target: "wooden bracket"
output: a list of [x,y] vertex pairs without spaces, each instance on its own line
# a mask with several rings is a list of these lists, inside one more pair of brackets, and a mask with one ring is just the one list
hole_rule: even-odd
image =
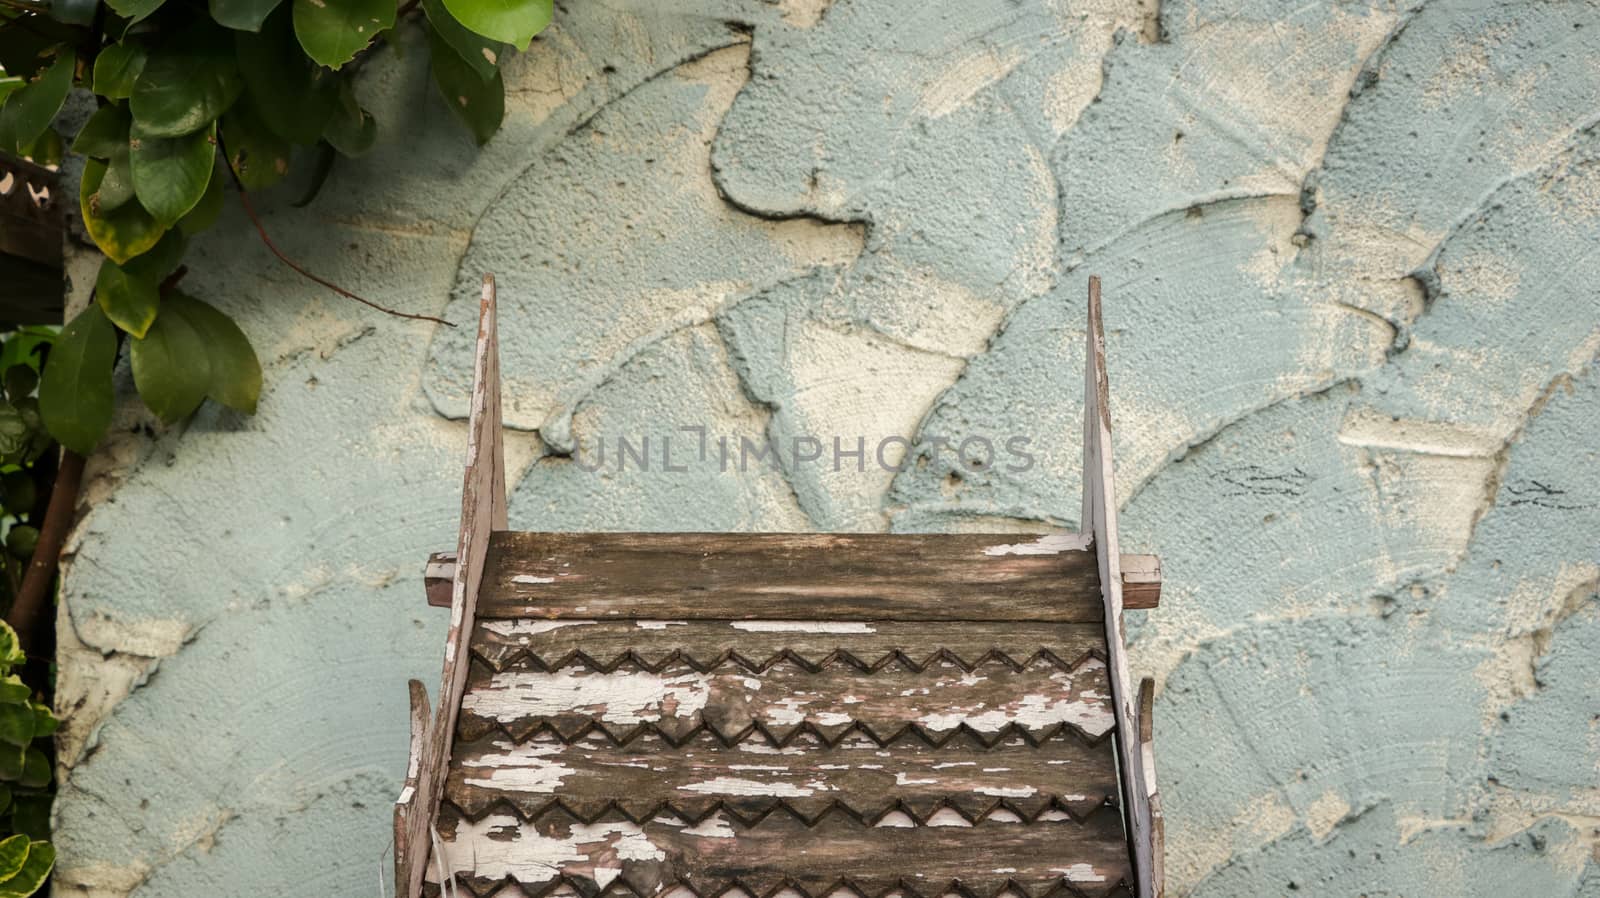
[[1105,369],[1105,340],[1101,314],[1100,279],[1089,277],[1085,375],[1082,530],[1092,538],[1099,567],[1107,645],[1107,665],[1112,694],[1125,828],[1132,858],[1137,898],[1157,898],[1162,888],[1157,878],[1153,826],[1136,699],[1130,680],[1122,615],[1124,608],[1124,584],[1118,540],[1112,454],[1108,380]]
[[[468,458],[464,474],[461,526],[452,574],[450,601],[452,611],[437,702],[421,740],[415,736],[418,701],[415,687],[412,694],[414,728],[412,770],[395,807],[396,852],[396,898],[420,898],[429,855],[430,836],[444,781],[469,664],[469,644],[491,531],[507,529],[507,503],[501,419],[495,282],[492,275],[484,275],[469,419]],[[420,704],[426,714],[426,695]]]

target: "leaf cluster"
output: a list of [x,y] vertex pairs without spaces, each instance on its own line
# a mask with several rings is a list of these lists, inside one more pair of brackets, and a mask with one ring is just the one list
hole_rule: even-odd
[[206,399],[253,415],[261,390],[261,367],[249,340],[231,318],[207,300],[175,290],[189,239],[217,222],[231,182],[241,194],[273,187],[303,158],[311,161],[312,196],[336,158],[359,158],[374,145],[378,123],[359,101],[353,79],[363,60],[396,28],[409,21],[427,30],[432,78],[439,96],[481,145],[499,129],[504,113],[503,62],[551,21],[550,0],[338,0],[11,0],[0,14],[0,149],[54,165],[62,156],[62,139],[51,126],[75,84],[95,93],[98,107],[72,140],[69,151],[87,157],[77,202],[86,232],[105,256],[94,287],[95,302],[66,325],[43,373],[38,402],[49,433],[75,452],[91,452],[109,425],[113,403],[112,370],[126,344],[135,385],[146,406],[167,423],[185,419]]
[[0,820],[5,820],[5,837],[0,839],[0,898],[25,898],[39,890],[53,866],[56,851],[48,839],[49,830],[51,766],[45,746],[59,724],[47,706],[33,700],[32,690],[11,670],[26,661],[13,629],[0,621]]

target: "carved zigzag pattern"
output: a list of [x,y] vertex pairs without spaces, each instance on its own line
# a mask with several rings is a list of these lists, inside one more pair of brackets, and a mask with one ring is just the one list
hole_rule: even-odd
[[[602,887],[586,877],[563,876],[540,885],[525,885],[508,876],[501,880],[489,881],[458,878],[455,887],[479,898],[540,898],[575,895],[585,898],[657,898],[675,893],[694,898],[837,898],[843,894],[863,898],[939,898],[950,895],[974,898],[1128,898],[1135,894],[1125,881],[1099,886],[1086,886],[1061,879],[1032,884],[1009,878],[992,885],[974,887],[956,879],[940,882],[902,878],[892,880],[879,887],[843,876],[816,890],[792,880],[782,879],[771,885],[744,878],[730,878],[711,888],[697,890],[686,885],[638,890],[622,876]],[[427,882],[423,894],[435,898],[441,894],[436,883]]]
[[589,738],[598,738],[613,746],[624,747],[642,739],[656,738],[677,749],[701,738],[715,739],[726,749],[755,739],[779,749],[810,738],[830,748],[853,738],[866,738],[881,748],[915,740],[926,746],[941,748],[958,739],[970,739],[985,750],[1018,738],[1034,748],[1053,739],[1072,738],[1089,747],[1098,747],[1112,735],[1114,728],[1096,737],[1073,723],[1060,723],[1033,731],[1014,722],[992,732],[982,732],[962,723],[948,730],[930,730],[919,724],[907,723],[881,733],[860,721],[838,726],[822,726],[809,721],[792,727],[770,727],[758,722],[737,731],[724,732],[703,721],[678,733],[652,723],[613,726],[591,718],[565,729],[545,718],[533,726],[509,728],[503,723],[462,717],[457,729],[457,740],[474,741],[497,733],[516,745],[540,738],[551,738],[570,745]]
[[622,669],[636,669],[657,673],[671,667],[686,667],[706,674],[725,666],[737,666],[751,673],[764,673],[782,663],[789,663],[814,674],[835,666],[848,667],[864,673],[876,673],[894,664],[914,672],[925,672],[930,666],[953,665],[969,673],[987,664],[1000,664],[1019,672],[1041,661],[1070,672],[1093,658],[1105,663],[1105,651],[1095,648],[1070,659],[1044,647],[1022,657],[995,647],[970,660],[944,647],[924,655],[899,649],[888,650],[874,659],[861,657],[847,650],[838,649],[821,656],[807,657],[789,648],[763,659],[749,657],[734,649],[727,649],[714,656],[696,657],[682,649],[649,653],[630,648],[606,661],[577,648],[555,658],[546,658],[530,648],[522,648],[497,660],[475,643],[472,650],[473,659],[495,672],[517,669],[548,671],[579,667],[598,672],[610,673]]
[[946,799],[920,806],[893,799],[875,811],[849,805],[847,798],[816,802],[819,810],[808,811],[792,799],[776,798],[753,801],[747,797],[736,800],[707,800],[694,805],[679,801],[662,801],[646,807],[631,807],[617,800],[596,803],[589,813],[557,797],[529,813],[502,797],[473,812],[448,795],[442,802],[462,820],[478,823],[491,816],[509,816],[531,825],[550,819],[589,824],[622,818],[638,825],[668,815],[693,826],[719,814],[747,830],[770,820],[793,819],[811,829],[833,817],[864,826],[876,826],[891,814],[903,814],[919,827],[934,824],[958,825],[949,820],[952,814],[968,825],[976,825],[1004,812],[1019,819],[1003,822],[1032,824],[1058,819],[1051,814],[1065,814],[1074,824],[1087,825],[1102,813],[1120,817],[1120,811],[1113,796],[1083,814],[1058,797],[1043,796],[1028,802],[994,798],[985,802],[962,802]]

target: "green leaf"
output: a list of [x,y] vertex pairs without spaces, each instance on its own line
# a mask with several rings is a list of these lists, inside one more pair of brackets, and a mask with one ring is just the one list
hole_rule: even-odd
[[370,150],[376,140],[376,123],[372,116],[359,106],[352,87],[347,80],[339,84],[338,102],[334,115],[330,120],[324,134],[325,139],[342,154],[349,157],[359,157]]
[[136,387],[146,406],[165,422],[174,423],[191,414],[205,397],[212,379],[206,340],[169,296],[163,314],[159,315],[142,339],[136,338],[130,341],[132,370]]
[[[43,794],[15,794],[11,820],[12,828],[38,842],[49,837],[50,833],[49,818],[52,796],[47,793]],[[11,882],[0,883],[0,890],[11,887]],[[30,855],[33,849],[30,845]]]
[[29,429],[20,411],[11,403],[0,399],[0,459],[9,464],[14,464],[25,455],[29,442]]
[[60,110],[71,88],[75,63],[75,57],[70,50],[62,47],[53,63],[32,82],[10,93],[0,111],[0,148],[10,152],[17,152],[30,145],[43,133]]
[[152,52],[147,63],[135,83],[130,103],[135,125],[142,134],[161,137],[183,136],[204,129],[231,106],[244,88],[228,33],[204,21],[190,27]]
[[52,167],[59,165],[63,157],[63,142],[59,133],[52,128],[46,128],[33,142],[20,149],[18,154],[42,166]]
[[228,176],[218,169],[224,164],[219,156],[205,193],[198,204],[177,224],[182,235],[192,235],[211,226],[220,214],[224,200],[224,182]]
[[79,154],[107,160],[118,152],[127,150],[131,117],[126,106],[120,102],[99,107],[82,127],[72,143],[72,151]]
[[51,435],[68,448],[80,454],[88,455],[100,440],[110,422],[113,406],[112,369],[117,349],[115,328],[98,305],[91,305],[79,314],[63,329],[44,370],[40,388],[40,403],[45,423]]
[[12,801],[12,790],[10,786],[6,784],[0,784],[0,813],[4,813],[11,805]]
[[210,373],[210,382],[205,393],[208,397],[228,407],[247,414],[255,414],[262,384],[262,371],[257,357],[247,337],[232,319],[212,305],[175,291],[168,299],[169,306],[178,310],[202,337],[207,348]]
[[109,214],[121,208],[135,196],[135,188],[131,170],[129,152],[125,150],[119,150],[111,156],[94,198],[95,208],[102,214]]
[[[31,840],[25,835],[17,834],[4,839],[0,841],[0,881],[8,880],[16,876],[21,870],[29,853]],[[7,797],[9,801],[9,787]]]
[[320,192],[327,180],[338,154],[330,142],[323,140],[318,142],[314,148],[313,166],[311,175],[302,195],[290,204],[295,208],[302,208],[310,204]]
[[154,248],[128,261],[121,266],[129,275],[157,284],[176,269],[181,261],[187,245],[187,237],[179,230],[168,230]]
[[[48,757],[38,748],[30,747],[26,750],[23,773],[20,782],[23,786],[34,788],[42,788],[49,785],[51,774],[51,768]],[[4,890],[5,884],[0,883],[0,890]]]
[[0,77],[0,102],[2,102],[13,93],[27,84],[26,80],[20,77],[14,76],[8,77]]
[[142,43],[125,41],[106,46],[97,55],[93,71],[93,89],[95,93],[110,99],[125,99],[131,96],[136,81],[146,64],[148,56],[146,49]]
[[27,746],[34,738],[34,715],[32,710],[27,704],[0,704],[0,741],[13,745]]
[[[0,678],[0,703],[17,703],[29,701],[33,691],[14,674],[8,674]],[[6,631],[10,632],[0,639],[5,641],[3,667],[13,667],[23,663],[26,659],[20,648],[15,632],[6,624]],[[21,757],[19,753],[18,758],[19,765]]]
[[14,400],[12,404],[22,419],[29,432],[29,442],[20,456],[10,460],[10,464],[31,465],[47,449],[51,448],[51,442],[38,409],[38,400],[32,396]]
[[396,5],[392,0],[293,0],[293,22],[295,33],[306,54],[319,64],[336,69],[351,60],[381,32],[395,25]]
[[107,5],[119,15],[133,22],[137,22],[147,17],[161,7],[165,0],[107,0]]
[[253,102],[247,97],[226,114],[222,121],[222,142],[227,154],[227,162],[247,190],[259,190],[271,185],[288,173],[291,145],[263,124],[255,113]]
[[294,37],[290,8],[282,7],[269,18],[259,34],[240,33],[235,36],[240,69],[259,119],[275,133],[296,143],[311,144],[319,140],[338,102],[337,74],[308,60]]
[[0,743],[0,779],[9,782],[20,781],[25,769],[26,751],[23,747]]
[[[88,233],[103,253],[120,264],[150,249],[160,240],[164,230],[138,203],[123,203],[119,208],[103,209],[98,194],[108,173],[106,163],[92,159],[86,163],[80,184],[80,211]],[[131,178],[127,183],[131,189]]]
[[53,867],[56,853],[53,845],[49,841],[35,840],[30,843],[26,860],[21,869],[15,876],[0,883],[0,898],[28,898],[41,888]]
[[[34,715],[34,733],[36,739],[53,734],[59,726],[60,721],[54,717],[49,706],[36,702],[29,702]],[[3,803],[0,803],[0,810],[3,810]]]
[[445,8],[441,0],[423,0],[423,6],[429,22],[442,39],[484,80],[489,80],[498,72],[500,64],[512,48],[508,44],[482,36],[464,27]]
[[212,18],[220,24],[228,28],[251,32],[260,30],[262,23],[283,0],[209,0],[209,7]]
[[[0,477],[0,485],[4,492],[4,506],[8,513],[15,515],[23,514],[33,508],[38,498],[36,485],[28,471],[13,471]],[[0,647],[0,653],[6,656],[7,660],[0,660],[0,666],[12,663],[9,658],[12,653],[20,653],[13,632],[9,646]],[[31,369],[19,365],[7,370],[8,381],[13,371],[28,371],[31,375]],[[6,638],[0,635],[0,640]]]
[[50,0],[50,16],[57,21],[70,25],[85,26],[90,26],[94,24],[94,19],[99,0]]
[[170,138],[149,135],[142,130],[142,123],[135,122],[130,133],[130,161],[135,189],[141,205],[164,227],[171,227],[197,204],[204,195],[214,168],[215,146],[215,126],[209,127],[182,137]]
[[551,22],[553,0],[444,0],[444,5],[453,17],[468,29],[483,36],[508,43],[520,49],[526,49],[533,36],[537,35]]
[[[25,560],[31,558],[37,545],[39,534],[38,529],[30,525],[18,524],[12,526],[6,535],[6,548],[15,557]],[[4,734],[0,731],[0,738],[4,738]]]
[[104,260],[101,266],[95,286],[95,300],[112,323],[136,337],[143,337],[156,318],[160,301],[157,281],[133,275],[109,260]]
[[486,82],[478,78],[471,68],[446,44],[436,31],[431,34],[433,79],[446,103],[467,126],[480,146],[486,143],[499,128],[504,116],[504,83],[498,71]]

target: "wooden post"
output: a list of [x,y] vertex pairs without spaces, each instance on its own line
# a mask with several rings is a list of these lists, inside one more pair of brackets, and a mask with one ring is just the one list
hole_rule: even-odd
[[1105,341],[1102,321],[1099,277],[1089,277],[1086,346],[1083,459],[1083,494],[1081,530],[1092,538],[1097,558],[1102,595],[1107,646],[1108,673],[1112,694],[1125,829],[1131,851],[1137,898],[1158,898],[1162,888],[1155,875],[1154,836],[1137,707],[1125,651],[1123,584],[1117,530],[1108,382],[1105,369]]
[[[447,637],[440,689],[432,717],[415,758],[415,784],[410,777],[396,804],[396,898],[420,898],[429,855],[430,835],[443,789],[460,704],[469,666],[469,646],[490,534],[508,527],[498,360],[495,283],[492,275],[484,275],[475,358],[474,383],[469,419],[468,458],[464,474],[461,522],[451,594],[451,621]],[[413,693],[413,714],[418,703]]]

